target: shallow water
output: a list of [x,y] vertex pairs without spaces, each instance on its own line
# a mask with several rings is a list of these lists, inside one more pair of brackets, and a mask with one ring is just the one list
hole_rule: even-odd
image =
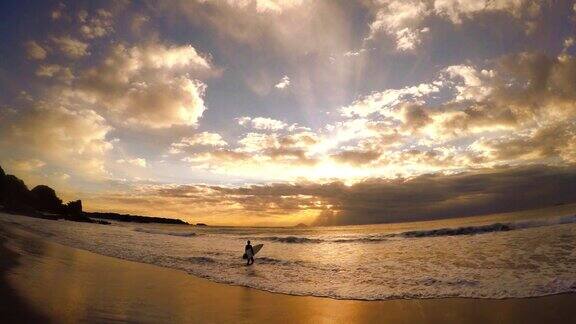
[[[551,216],[509,214],[431,222],[318,228],[244,228],[118,223],[109,226],[61,221],[53,221],[1,214],[0,221],[15,222],[56,242],[105,255],[177,269],[219,282],[241,285],[275,292],[349,299],[433,298],[450,297],[498,298],[539,296],[567,292],[576,292],[576,216],[566,212]],[[255,265],[247,267],[241,258],[246,239],[251,239],[253,244],[264,243],[264,248],[257,256]]]

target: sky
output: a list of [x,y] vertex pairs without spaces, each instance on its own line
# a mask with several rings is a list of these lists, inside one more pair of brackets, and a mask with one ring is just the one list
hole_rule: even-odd
[[26,1],[1,1],[0,12],[0,166],[32,185],[49,184],[66,200],[83,199],[84,209],[169,217],[217,225],[289,226],[301,223],[316,225],[347,225],[421,220],[523,210],[576,202],[576,65],[575,48],[576,6],[573,1],[489,0],[388,0],[329,1],[286,0]]

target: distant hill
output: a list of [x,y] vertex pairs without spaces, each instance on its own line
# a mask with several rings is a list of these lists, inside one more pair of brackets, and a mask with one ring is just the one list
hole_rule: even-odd
[[113,220],[118,221],[125,222],[148,223],[176,224],[189,224],[179,219],[175,219],[158,217],[142,216],[126,214],[122,214],[107,212],[84,212],[83,214],[87,216],[92,218]]
[[87,212],[83,212],[81,200],[72,201],[64,204],[53,189],[45,185],[39,185],[30,190],[22,180],[13,175],[7,175],[0,166],[0,210],[9,213],[54,220],[60,219],[64,219],[72,221],[97,223],[104,224],[110,224],[109,222],[100,220],[93,220],[92,218],[112,220],[126,222],[149,223],[176,224],[187,224],[186,222],[176,219],[132,215],[113,213]]

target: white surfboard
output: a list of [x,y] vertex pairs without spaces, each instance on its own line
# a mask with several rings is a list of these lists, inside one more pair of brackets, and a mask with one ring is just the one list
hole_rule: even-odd
[[[264,244],[258,244],[253,246],[254,255],[255,255],[262,249],[263,245]],[[247,256],[243,259],[245,259],[249,258],[253,256],[251,252],[252,251],[246,251],[245,256]]]

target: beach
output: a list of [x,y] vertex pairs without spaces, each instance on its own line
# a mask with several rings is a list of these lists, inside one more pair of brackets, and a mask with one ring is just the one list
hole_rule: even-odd
[[487,299],[456,298],[371,301],[348,300],[279,294],[243,287],[216,283],[176,270],[109,257],[62,245],[32,233],[17,225],[0,222],[2,280],[0,286],[2,317],[10,322],[35,321],[66,322],[137,322],[150,323],[175,322],[214,323],[218,322],[253,323],[271,322],[328,323],[416,323],[517,323],[576,322],[576,312],[572,307],[576,302],[576,294],[565,294],[533,298]]

